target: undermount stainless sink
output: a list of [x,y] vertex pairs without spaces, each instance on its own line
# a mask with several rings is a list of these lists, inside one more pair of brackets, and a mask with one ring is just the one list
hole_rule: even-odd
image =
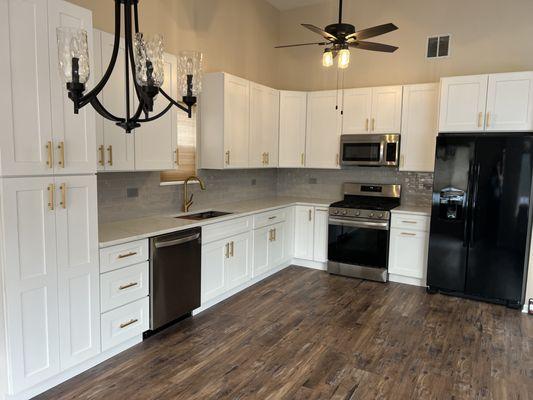
[[199,213],[175,217],[180,219],[197,220],[204,220],[223,216],[233,214],[229,212],[213,211],[208,211]]

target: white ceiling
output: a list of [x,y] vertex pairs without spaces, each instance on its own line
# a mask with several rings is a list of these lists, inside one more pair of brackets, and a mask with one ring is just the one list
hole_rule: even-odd
[[327,1],[325,0],[267,0],[267,1],[280,10],[287,10],[299,7],[305,6],[322,2]]

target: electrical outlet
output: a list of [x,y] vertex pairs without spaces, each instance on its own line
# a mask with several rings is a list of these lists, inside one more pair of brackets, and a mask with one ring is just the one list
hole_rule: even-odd
[[256,179],[252,179],[251,181],[251,185],[254,186],[257,184],[257,180]]
[[138,188],[127,188],[127,198],[136,198],[140,195],[139,194]]

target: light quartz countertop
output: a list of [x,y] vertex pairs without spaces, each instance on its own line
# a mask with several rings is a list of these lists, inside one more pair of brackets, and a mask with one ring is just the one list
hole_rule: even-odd
[[99,224],[99,246],[102,248],[174,232],[186,229],[203,226],[257,213],[295,205],[326,206],[339,199],[323,199],[296,197],[271,197],[223,204],[208,209],[194,210],[187,214],[193,214],[205,211],[213,210],[232,213],[232,214],[200,221],[175,218],[186,213],[178,213],[170,215],[153,216]]
[[427,216],[431,216],[431,206],[429,205],[425,206],[404,204],[390,211],[394,214],[413,214]]

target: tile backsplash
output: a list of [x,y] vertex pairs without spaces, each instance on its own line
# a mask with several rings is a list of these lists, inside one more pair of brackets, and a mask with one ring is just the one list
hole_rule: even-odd
[[[433,173],[400,172],[394,169],[382,168],[353,168],[339,170],[291,169],[243,170],[201,170],[198,174],[205,182],[207,190],[202,192],[198,184],[191,185],[190,190],[194,195],[193,210],[215,207],[219,204],[236,201],[275,196],[300,196],[330,199],[342,197],[342,182],[395,183],[402,185],[402,203],[423,205],[430,204]],[[130,173],[106,173],[98,174],[98,199],[99,219],[101,223],[160,214],[171,214],[181,212],[183,200],[183,185],[160,186],[160,174],[156,172],[132,172]]]

